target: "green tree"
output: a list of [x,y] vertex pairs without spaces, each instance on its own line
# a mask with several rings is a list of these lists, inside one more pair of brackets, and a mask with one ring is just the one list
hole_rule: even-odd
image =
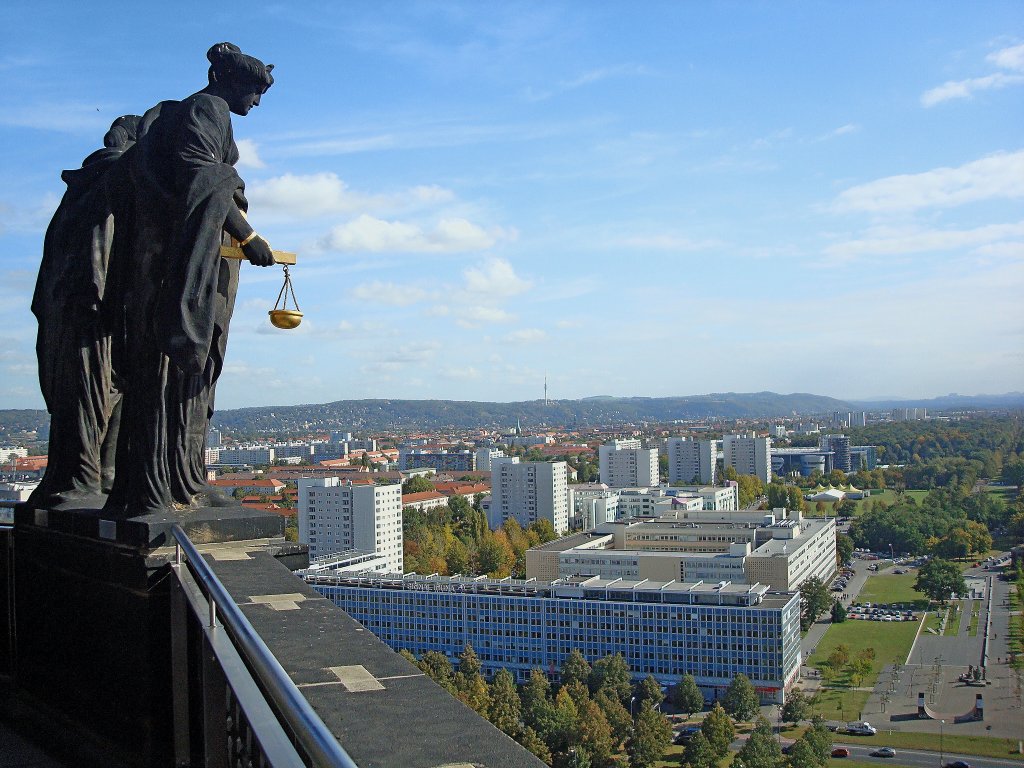
[[450,692],[455,694],[454,673],[451,663],[446,655],[437,651],[428,651],[420,658],[418,665],[423,672],[434,681]]
[[735,728],[732,721],[722,707],[721,703],[717,701],[701,723],[701,731],[711,746],[717,758],[723,758],[728,754],[730,745],[735,737]]
[[793,744],[788,756],[790,768],[824,768],[826,763],[819,762],[818,758],[814,750],[807,738],[802,737]]
[[689,741],[685,749],[683,761],[688,768],[715,768],[718,760],[718,756],[705,735],[698,731]]
[[967,593],[967,587],[960,567],[954,563],[938,558],[933,558],[921,566],[914,585],[915,589],[944,604],[950,599],[953,594],[963,594]]
[[560,674],[560,678],[562,685],[568,685],[574,682],[579,682],[585,685],[588,683],[592,670],[590,665],[582,654],[578,649],[573,649],[563,665]]
[[827,764],[831,756],[833,741],[832,733],[828,728],[824,720],[819,716],[815,716],[812,721],[812,725],[805,733],[802,739],[806,740],[813,750],[819,764],[823,766]]
[[791,723],[795,726],[810,715],[810,701],[803,692],[798,689],[794,689],[786,698],[781,711],[781,720]]
[[704,698],[692,674],[686,674],[672,690],[672,700],[675,707],[686,714],[688,718],[694,713],[702,710],[704,706]]
[[536,724],[544,718],[544,711],[549,705],[549,699],[550,685],[544,672],[539,669],[533,669],[526,684],[521,687],[520,694],[522,705],[522,717],[527,725],[536,730]]
[[665,697],[658,682],[652,675],[648,675],[644,680],[639,683],[636,687],[635,697],[638,705],[644,702],[650,702],[653,707],[658,707],[663,701]]
[[501,669],[495,675],[490,685],[489,694],[490,701],[487,716],[491,723],[508,735],[516,738],[521,732],[521,712],[522,708],[513,675],[507,669]]
[[831,610],[831,621],[834,623],[842,623],[846,621],[847,617],[847,612],[845,608],[839,600],[835,600]]
[[755,716],[759,709],[760,701],[757,693],[749,678],[741,673],[734,676],[723,696],[722,703],[724,710],[737,721],[749,721]]
[[771,726],[765,717],[758,717],[753,730],[734,760],[734,765],[741,765],[745,768],[779,768],[782,764],[783,758],[780,746],[773,735]]
[[541,760],[549,765],[552,763],[552,754],[544,741],[532,727],[526,727],[518,740],[521,745]]
[[629,712],[614,692],[605,689],[599,691],[594,695],[593,700],[601,710],[611,728],[613,742],[616,748],[628,738],[633,726],[633,721]]
[[805,631],[812,625],[819,615],[831,606],[831,598],[827,586],[817,577],[812,577],[805,580],[800,586],[801,604],[801,629]]
[[649,701],[644,701],[641,706],[631,736],[627,741],[626,748],[630,768],[652,768],[664,753],[671,741],[672,730],[665,717],[659,712],[655,710]]
[[426,477],[419,475],[411,477],[402,484],[402,494],[405,495],[435,490],[434,486]]
[[595,662],[590,676],[589,685],[591,691],[609,690],[624,704],[629,701],[632,694],[632,675],[628,664],[621,654],[609,654]]
[[831,670],[836,674],[846,665],[850,658],[848,645],[843,644],[839,644],[829,655],[827,662]]
[[837,564],[841,565],[851,561],[855,549],[853,540],[847,535],[843,533],[837,533],[836,537],[837,555]]
[[593,701],[586,701],[579,709],[579,716],[577,730],[577,741],[580,748],[586,752],[593,766],[604,766],[608,765],[615,750],[612,728],[599,705]]

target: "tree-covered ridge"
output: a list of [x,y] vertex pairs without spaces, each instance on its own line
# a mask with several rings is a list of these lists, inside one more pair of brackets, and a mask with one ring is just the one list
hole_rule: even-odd
[[521,424],[535,426],[599,425],[709,418],[767,418],[791,413],[821,414],[849,408],[848,404],[833,398],[810,394],[761,393],[727,393],[659,398],[590,398],[579,400],[538,400],[506,403],[439,400],[346,400],[323,404],[265,407],[218,411],[214,418],[214,425],[243,433],[280,432],[338,428],[364,430],[455,428],[508,428],[520,420]]

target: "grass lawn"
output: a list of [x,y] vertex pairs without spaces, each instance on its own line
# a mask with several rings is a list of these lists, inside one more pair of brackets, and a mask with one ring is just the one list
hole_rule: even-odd
[[962,602],[958,601],[952,604],[951,608],[954,612],[947,623],[945,635],[955,636],[959,633],[963,612]]
[[980,618],[980,601],[973,601],[971,605],[971,615],[969,628],[968,632],[970,637],[975,637],[978,633],[978,629]]
[[[1009,758],[1024,761],[1024,755],[1017,754],[1017,739],[949,734],[948,726],[943,739],[943,750],[948,753],[986,756],[996,758]],[[935,734],[907,732],[889,732],[880,728],[878,734],[872,737],[851,737],[847,742],[887,746],[897,749],[920,749],[937,751],[939,737]],[[836,734],[836,740],[844,739],[842,734]]]
[[830,626],[807,663],[819,669],[827,666],[827,658],[836,647],[842,644],[848,646],[850,658],[854,658],[863,649],[874,648],[875,656],[871,671],[861,682],[859,687],[868,690],[857,690],[846,687],[851,683],[845,671],[836,677],[832,688],[822,689],[814,698],[813,711],[826,719],[845,721],[859,719],[881,669],[895,661],[904,663],[918,630],[919,622],[874,622],[858,620],[851,620]]
[[895,603],[912,603],[918,611],[927,608],[928,598],[924,594],[914,590],[913,585],[917,577],[916,571],[910,573],[897,575],[889,574],[875,575],[870,577],[866,582],[858,597],[858,601],[862,603],[868,602],[888,604]]

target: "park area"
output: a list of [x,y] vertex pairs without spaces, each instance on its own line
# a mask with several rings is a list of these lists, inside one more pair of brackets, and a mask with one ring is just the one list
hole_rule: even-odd
[[[881,622],[849,621],[831,624],[806,663],[815,668],[828,683],[815,697],[814,711],[826,719],[842,721],[859,719],[879,674],[884,667],[895,662],[904,663],[912,647],[920,627],[920,620],[904,622]],[[916,574],[894,575],[886,574],[870,577],[860,594],[860,602],[886,605],[897,604],[914,605],[916,611],[927,607],[927,598],[912,588]],[[871,655],[870,669],[859,679],[852,679],[850,668],[845,666],[838,670],[831,669],[829,659],[839,646],[845,646],[847,656],[852,660],[864,653]]]

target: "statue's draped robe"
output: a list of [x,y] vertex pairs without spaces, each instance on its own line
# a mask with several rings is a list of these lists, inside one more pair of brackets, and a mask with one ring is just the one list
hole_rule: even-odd
[[107,284],[111,258],[122,239],[120,225],[130,231],[132,197],[124,195],[126,165],[118,162],[127,146],[104,148],[86,158],[81,168],[62,172],[67,189],[45,235],[42,259],[31,307],[38,320],[37,352],[40,386],[51,420],[47,472],[31,498],[35,503],[47,503],[96,495],[109,488],[112,479],[119,399],[111,362],[111,332]]
[[204,453],[216,382],[221,373],[238,278],[239,262],[219,257],[229,205],[245,208],[244,185],[232,166],[238,160],[227,103],[219,97],[200,92],[180,102],[162,102],[144,115],[136,145],[124,155],[136,210],[128,250],[116,262],[117,290],[123,313],[115,340],[114,363],[124,381],[124,401],[113,488],[105,510],[110,515],[133,516],[193,503],[195,495],[206,490]]

